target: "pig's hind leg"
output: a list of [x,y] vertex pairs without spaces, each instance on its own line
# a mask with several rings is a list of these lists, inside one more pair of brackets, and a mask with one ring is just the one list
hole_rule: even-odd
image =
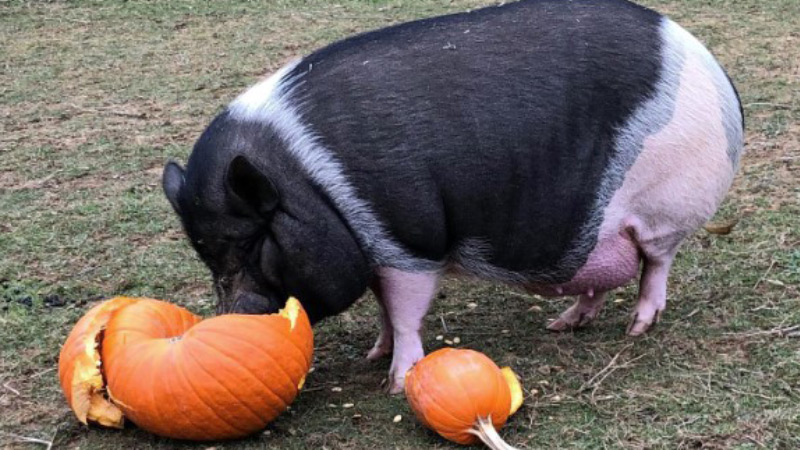
[[428,310],[437,288],[439,275],[435,273],[414,273],[391,268],[380,268],[378,272],[379,291],[383,309],[388,320],[387,324],[391,327],[393,344],[392,361],[389,372],[388,387],[389,392],[393,394],[403,392],[405,374],[416,362],[424,357],[421,335],[422,321]]
[[592,322],[599,314],[605,302],[606,292],[626,284],[639,275],[640,250],[631,232],[620,223],[603,234],[583,265],[568,283],[549,287],[551,294],[559,294],[579,295],[577,301],[546,327],[552,331],[562,331],[580,328]]
[[632,219],[628,228],[641,250],[643,261],[641,278],[639,284],[638,300],[626,333],[631,336],[638,336],[646,332],[653,324],[657,323],[666,306],[667,292],[667,282],[670,269],[679,246],[686,233],[676,232],[666,232],[665,230],[649,229],[643,225],[640,220]]
[[583,327],[595,319],[604,305],[606,292],[598,292],[596,293],[586,294],[580,295],[575,303],[561,314],[558,318],[548,325],[547,329],[551,331],[564,331]]

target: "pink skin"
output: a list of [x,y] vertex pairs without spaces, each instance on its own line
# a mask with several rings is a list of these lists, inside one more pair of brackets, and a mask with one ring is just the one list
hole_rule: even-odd
[[[622,186],[614,195],[605,211],[598,238],[598,243],[585,264],[570,282],[555,286],[531,286],[531,291],[542,291],[543,295],[582,294],[592,289],[599,292],[623,285],[635,276],[642,261],[638,300],[628,330],[630,336],[642,335],[655,323],[666,306],[668,273],[681,240],[699,227],[712,216],[732,182],[734,171],[726,152],[728,146],[717,88],[707,63],[700,55],[690,53],[682,70],[676,101],[676,109],[671,121],[659,131],[645,139],[641,153],[626,175]],[[558,331],[584,326],[596,317],[602,305],[599,294],[594,301],[588,296],[583,296],[547,328]]]
[[658,258],[649,258],[645,260],[640,283],[638,301],[633,314],[631,323],[628,328],[627,333],[631,336],[638,336],[646,332],[651,325],[658,322],[661,312],[666,308],[667,280],[675,252]]
[[[664,232],[654,236],[641,221],[634,217],[629,217],[622,223],[623,231],[613,238],[611,243],[607,240],[599,243],[585,264],[570,282],[556,286],[532,286],[528,289],[547,295],[560,291],[569,293],[584,292],[572,306],[565,311],[546,328],[552,331],[563,331],[582,327],[588,324],[597,317],[604,304],[606,291],[623,285],[635,277],[638,272],[640,259],[644,261],[641,273],[638,303],[634,310],[628,332],[629,336],[637,336],[646,332],[651,325],[657,322],[660,314],[666,308],[667,281],[669,270],[683,234],[676,232]],[[598,286],[597,294],[592,286]]]
[[595,319],[601,310],[605,300],[606,293],[602,292],[591,296],[586,294],[580,295],[578,299],[571,307],[566,310],[555,320],[547,326],[547,329],[553,331],[564,331],[581,327],[589,323]]
[[388,392],[394,394],[403,392],[405,374],[415,363],[424,357],[421,335],[422,321],[427,312],[436,291],[439,277],[437,273],[413,273],[391,268],[380,268],[374,291],[378,297],[381,306],[383,327],[377,342],[368,355],[367,359],[375,359],[391,352],[393,355],[389,373]]
[[525,286],[527,290],[544,296],[578,295],[588,297],[579,302],[584,310],[591,303],[602,297],[602,293],[625,284],[637,275],[639,268],[639,249],[630,231],[621,225],[621,230],[610,237],[599,241],[595,248],[590,254],[586,262],[569,282],[556,285],[533,284]]
[[393,328],[384,303],[380,280],[374,282],[371,288],[377,300],[379,307],[379,314],[381,321],[381,326],[379,335],[374,345],[367,355],[368,360],[373,361],[378,359],[393,352]]

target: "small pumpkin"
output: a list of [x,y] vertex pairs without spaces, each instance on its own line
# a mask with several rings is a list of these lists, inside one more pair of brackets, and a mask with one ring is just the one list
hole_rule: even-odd
[[509,367],[501,369],[488,357],[477,351],[466,349],[443,348],[428,355],[417,363],[406,375],[405,392],[411,407],[418,419],[426,426],[447,439],[457,443],[471,445],[481,440],[493,449],[514,449],[501,439],[497,432],[505,423],[508,417],[517,411],[523,402],[522,388],[517,377]]
[[166,302],[143,298],[117,297],[92,308],[76,325],[62,348],[59,360],[59,378],[68,402],[81,422],[121,428],[126,417],[143,429],[166,437],[194,440],[211,440],[241,437],[262,429],[288,407],[298,393],[310,368],[313,349],[313,335],[308,318],[298,301],[292,297],[280,313],[268,315],[223,315],[204,320],[184,309]]

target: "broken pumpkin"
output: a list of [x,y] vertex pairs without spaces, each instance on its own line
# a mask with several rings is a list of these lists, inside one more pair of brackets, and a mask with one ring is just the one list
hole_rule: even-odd
[[313,349],[313,335],[309,321],[298,300],[291,298],[279,313],[268,315],[224,315],[204,320],[184,309],[166,302],[143,298],[118,297],[97,305],[79,320],[62,348],[59,360],[59,378],[68,403],[80,421],[121,428],[126,417],[145,430],[167,437],[194,440],[211,440],[241,437],[262,429],[288,407],[298,393],[310,368]]

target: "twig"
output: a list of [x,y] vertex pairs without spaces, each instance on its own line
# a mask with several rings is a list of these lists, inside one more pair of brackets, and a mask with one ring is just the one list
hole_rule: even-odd
[[53,367],[37,373],[31,376],[30,378],[33,379],[37,378],[47,373],[57,370],[57,368]]
[[774,328],[770,330],[762,330],[753,332],[745,333],[726,333],[727,336],[740,337],[745,337],[764,336],[769,335],[790,336],[794,335],[793,331],[800,330],[800,325],[794,325],[792,326],[784,327],[780,327]]
[[780,400],[781,398],[776,397],[772,397],[759,393],[742,391],[735,388],[733,384],[717,381],[713,381],[713,384],[717,385],[734,393],[742,395],[759,397],[760,398],[771,401]]
[[701,310],[698,308],[692,311],[687,315],[683,318],[686,319],[688,319],[692,317],[697,314]]
[[24,436],[18,435],[11,433],[7,433],[6,435],[15,439],[19,441],[37,444],[46,445],[48,450],[52,449],[53,441],[47,441],[42,439]]
[[[605,374],[610,371],[612,372],[617,369],[613,367],[620,355],[632,346],[634,344],[628,344],[616,354],[605,367],[596,374],[581,386],[578,390],[580,392],[586,391],[589,387],[593,387],[593,383],[599,378]],[[606,378],[604,377],[599,381],[603,382],[601,380]]]
[[52,447],[55,442],[55,439],[57,434],[59,430],[58,426],[57,426],[52,436],[51,437],[50,442],[48,445],[46,450],[51,450]]
[[19,396],[21,395],[19,391],[13,388],[8,384],[11,382],[7,382],[3,384],[3,386],[4,388],[12,392],[16,395]]
[[440,317],[440,318],[443,329],[445,334],[446,334],[449,332],[444,318],[441,314]]
[[305,387],[300,391],[304,392],[313,392],[317,391],[328,390],[332,387],[333,387],[337,386],[336,382],[331,384],[327,384],[318,386],[310,387],[307,388]]
[[771,401],[782,400],[784,397],[771,397],[763,394],[752,392],[747,392],[738,390],[729,385],[723,385],[726,387],[732,392],[742,395],[753,396],[761,398],[767,400]]
[[761,106],[772,107],[778,109],[792,109],[792,105],[781,104],[766,102],[752,102],[754,103],[749,103],[743,106],[746,108],[749,108],[755,106]]
[[99,115],[104,114],[108,114],[116,116],[126,117],[140,119],[146,119],[148,114],[144,113],[134,113],[123,111],[116,110],[111,107],[90,108],[82,107],[77,105],[71,104],[79,113],[94,114]]
[[745,436],[745,440],[746,439],[758,446],[760,448],[767,448],[765,444],[754,437],[750,436]]
[[319,386],[314,387],[306,388],[302,389],[302,392],[309,392],[320,391],[325,389],[328,387]]
[[608,377],[617,369],[630,367],[632,363],[646,356],[646,354],[643,354],[626,362],[622,365],[617,366],[610,370],[601,378],[594,384],[591,394],[591,399],[593,404],[597,402],[595,396],[600,386],[604,381]]
[[59,172],[54,172],[42,178],[34,180],[30,180],[17,186],[12,187],[11,190],[14,191],[39,188],[43,186],[49,181],[53,179]]
[[775,266],[776,262],[777,261],[773,260],[768,268],[765,272],[758,280],[753,287],[755,290],[766,277],[773,267]]

